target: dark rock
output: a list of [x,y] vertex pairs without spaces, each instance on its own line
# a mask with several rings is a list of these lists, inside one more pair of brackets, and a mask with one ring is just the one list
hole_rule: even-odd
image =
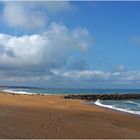
[[76,99],[89,100],[93,100],[94,101],[98,99],[103,100],[119,100],[134,99],[140,99],[140,94],[88,94],[90,95],[86,94],[88,95],[78,94],[75,95],[73,94],[69,95],[64,95],[63,98],[66,99]]

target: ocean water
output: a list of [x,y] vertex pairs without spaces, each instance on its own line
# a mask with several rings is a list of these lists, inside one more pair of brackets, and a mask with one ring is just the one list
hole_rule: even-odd
[[[0,90],[13,93],[22,94],[42,94],[46,95],[59,94],[140,94],[140,89],[66,89],[58,88],[60,89],[54,88],[42,88],[24,87],[0,87]],[[98,100],[95,102],[91,102],[88,104],[96,104],[96,105],[112,109],[117,110],[134,114],[140,115],[140,100],[103,100]]]
[[96,105],[112,109],[116,110],[130,113],[140,115],[140,100],[138,99],[136,100],[98,100],[94,103],[92,102],[89,104],[96,104]]
[[0,91],[1,90],[14,93],[25,94],[131,94],[140,93],[140,89],[76,89],[60,88],[44,88],[28,87],[0,87]]

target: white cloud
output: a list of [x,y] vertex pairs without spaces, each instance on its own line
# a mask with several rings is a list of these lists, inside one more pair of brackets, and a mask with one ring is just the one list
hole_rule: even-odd
[[0,34],[0,41],[1,39],[0,46],[0,65],[3,66],[9,66],[9,65],[18,67],[33,66],[38,66],[47,68],[47,69],[60,67],[64,65],[69,57],[70,53],[73,51],[84,51],[88,49],[91,45],[91,38],[89,33],[86,29],[80,28],[71,30],[62,24],[52,23],[48,28],[46,32],[42,34],[24,35],[19,37],[17,36],[13,36],[4,34]]
[[47,15],[43,12],[37,10],[36,7],[33,6],[27,3],[26,4],[23,2],[6,2],[4,8],[3,13],[3,17],[5,21],[9,26],[14,27],[19,27],[24,28],[29,30],[32,29],[44,28],[44,27],[46,24],[48,19]]
[[52,79],[61,79],[69,81],[72,83],[75,81],[82,83],[83,82],[89,82],[92,86],[92,84],[101,83],[106,83],[106,85],[111,84],[130,84],[140,83],[140,71],[133,71],[117,72],[106,72],[98,70],[81,70],[83,71],[75,70],[64,71],[62,70],[53,70],[51,71],[54,75],[53,74]]
[[72,6],[71,6],[70,2],[66,1],[62,2],[53,2],[49,1],[39,2],[40,1],[34,2],[28,2],[18,1],[14,2],[10,1],[12,2],[6,2],[4,3],[3,18],[6,23],[11,27],[13,27],[17,28],[17,27],[29,30],[40,30],[45,28],[48,23],[49,17],[48,13],[49,14],[54,13],[58,13],[63,11],[70,10]]
[[60,70],[52,70],[52,71],[56,76],[60,76],[64,78],[67,78],[77,80],[81,80],[79,81],[84,80],[107,80],[109,78],[110,74],[111,73],[106,73],[102,71],[87,70],[78,71],[78,70],[73,71],[69,71],[65,72]]

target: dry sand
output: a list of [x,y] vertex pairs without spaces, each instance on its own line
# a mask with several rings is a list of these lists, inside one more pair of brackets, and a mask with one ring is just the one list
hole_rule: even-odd
[[83,138],[140,138],[140,116],[133,115],[99,107],[97,106],[92,106],[81,103],[84,101],[78,100],[66,100],[60,98],[60,96],[50,96],[28,95],[22,95],[2,94],[1,92],[0,97],[0,138],[34,138],[32,139],[39,138],[76,138],[74,139]]

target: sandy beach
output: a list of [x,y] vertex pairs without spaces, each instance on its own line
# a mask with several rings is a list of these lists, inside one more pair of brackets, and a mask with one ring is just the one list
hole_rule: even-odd
[[76,138],[74,139],[82,138],[86,139],[87,138],[112,138],[110,139],[117,138],[140,138],[140,116],[130,114],[111,110],[110,109],[102,108],[97,106],[93,106],[85,104],[81,100],[77,100],[63,99],[59,96],[52,96],[46,95],[48,96],[34,95],[16,95],[0,93],[0,138],[4,139],[5,138],[34,138],[32,139],[41,138],[60,138],[58,139],[67,138]]

